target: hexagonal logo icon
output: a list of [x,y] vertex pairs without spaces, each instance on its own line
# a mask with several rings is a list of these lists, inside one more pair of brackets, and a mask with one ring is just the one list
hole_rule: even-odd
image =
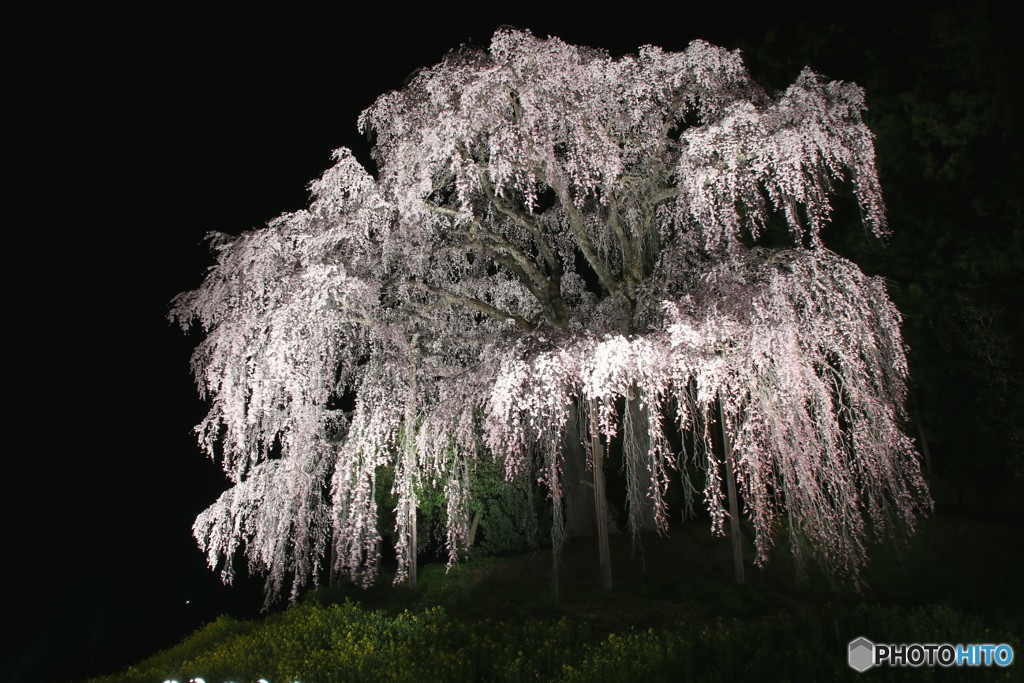
[[874,644],[870,641],[863,637],[860,637],[850,642],[848,648],[848,662],[850,667],[859,672],[863,672],[872,667],[874,663]]

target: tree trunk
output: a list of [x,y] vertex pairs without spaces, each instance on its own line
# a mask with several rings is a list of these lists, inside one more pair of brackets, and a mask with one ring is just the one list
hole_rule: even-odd
[[580,432],[577,405],[570,410],[569,420],[566,426],[562,442],[562,473],[563,511],[567,538],[578,538],[592,536],[596,527],[595,506],[592,483],[588,480],[587,465],[588,457],[584,448]]
[[596,402],[591,398],[590,408],[591,438],[591,447],[593,455],[593,484],[599,555],[602,590],[611,590],[612,584],[611,563],[608,536],[608,517],[605,498],[605,485],[603,469],[603,451],[596,425]]
[[723,442],[723,450],[726,467],[726,474],[730,521],[730,527],[732,542],[735,580],[739,584],[745,583],[738,505],[738,499],[735,474],[733,463],[733,451],[730,437],[727,430],[721,399],[719,399],[719,413]]

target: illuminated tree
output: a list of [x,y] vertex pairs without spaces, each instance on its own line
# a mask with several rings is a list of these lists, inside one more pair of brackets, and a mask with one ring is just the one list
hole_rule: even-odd
[[[487,51],[461,49],[382,98],[360,116],[360,128],[372,135],[379,177],[368,175],[345,149],[312,189],[310,209],[281,217],[263,229],[217,242],[220,258],[200,288],[177,298],[172,314],[185,324],[197,317],[208,334],[192,360],[197,382],[213,404],[199,431],[205,448],[220,459],[235,486],[197,520],[195,531],[213,566],[243,548],[252,567],[268,571],[271,596],[294,574],[296,590],[317,571],[332,533],[339,570],[366,582],[376,576],[379,541],[374,494],[377,467],[394,466],[400,580],[415,579],[416,492],[428,484],[445,487],[448,549],[453,562],[467,537],[467,485],[478,454],[485,449],[504,459],[506,475],[536,477],[551,493],[555,549],[564,537],[562,506],[565,460],[585,453],[594,475],[596,504],[604,504],[601,456],[613,436],[621,433],[630,526],[637,533],[649,518],[667,530],[666,490],[675,471],[688,498],[695,489],[690,473],[703,472],[703,498],[717,533],[727,516],[723,483],[736,485],[755,532],[758,564],[767,560],[778,518],[787,520],[798,555],[808,543],[826,570],[857,578],[869,536],[896,520],[909,526],[931,505],[910,440],[901,431],[907,367],[897,313],[880,282],[822,246],[818,234],[830,222],[832,185],[849,183],[867,228],[881,238],[887,230],[870,132],[862,122],[863,92],[852,84],[825,81],[806,69],[786,91],[772,97],[750,80],[738,54],[697,41],[680,54],[649,46],[623,59],[518,31],[500,30]],[[769,250],[758,243],[774,221],[787,225],[793,245]],[[350,420],[332,407],[348,391],[357,398]],[[665,434],[675,428],[692,447],[676,455]],[[611,584],[605,529],[599,533],[605,586]],[[724,428],[727,452],[715,452],[711,434],[716,423]],[[579,449],[565,436],[568,424],[578,428]]]

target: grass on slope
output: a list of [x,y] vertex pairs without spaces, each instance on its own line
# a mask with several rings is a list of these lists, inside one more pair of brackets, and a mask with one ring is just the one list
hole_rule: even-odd
[[[846,664],[846,643],[862,634],[875,642],[1007,642],[1021,658],[1024,602],[1020,579],[1020,523],[942,514],[923,521],[914,538],[871,548],[864,592],[834,586],[812,569],[805,582],[797,583],[788,550],[781,542],[764,571],[751,567],[752,548],[745,543],[747,583],[734,585],[729,540],[713,537],[700,521],[678,525],[668,537],[643,536],[641,552],[626,536],[611,537],[615,589],[600,591],[594,541],[568,543],[562,556],[557,600],[551,581],[551,551],[466,562],[446,572],[441,565],[422,565],[417,588],[392,587],[385,577],[375,589],[320,589],[288,609],[253,622],[221,617],[174,647],[117,675],[94,679],[98,683],[157,681],[203,676],[206,681],[310,681],[607,680],[857,680]],[[874,669],[873,678],[885,680],[944,680],[970,673],[972,680],[1012,680],[1024,664],[1017,662],[1007,670]]]

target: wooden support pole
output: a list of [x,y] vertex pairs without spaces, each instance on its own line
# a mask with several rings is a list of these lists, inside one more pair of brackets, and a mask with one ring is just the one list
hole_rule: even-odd
[[[406,411],[405,440],[406,452],[405,475],[408,479],[416,467],[416,457],[414,441],[415,425],[415,417],[414,406],[416,390],[415,365],[410,358],[409,374],[410,392],[409,402]],[[414,589],[417,584],[417,516],[416,501],[412,499],[409,509],[407,521],[408,525],[409,561],[408,585]],[[411,346],[415,347],[418,335],[414,335]]]
[[467,546],[466,544],[467,551],[471,551],[475,543],[475,539],[481,516],[481,512],[478,508],[475,512],[472,518],[467,537]]
[[410,507],[409,520],[409,549],[410,563],[408,583],[411,588],[415,588],[417,584],[417,513],[415,505]]
[[602,590],[612,590],[612,579],[608,532],[608,515],[606,507],[605,490],[605,481],[603,471],[603,452],[597,427],[596,401],[592,398],[590,402],[591,426],[591,448],[593,456],[593,470],[594,496]]
[[745,581],[739,520],[738,499],[735,473],[733,463],[733,451],[730,437],[727,430],[721,396],[719,398],[719,412],[720,424],[723,440],[723,450],[726,468],[727,491],[729,508],[731,537],[732,541],[735,579],[737,583],[742,585]]
[[336,572],[337,560],[337,540],[332,531],[330,545],[330,561],[328,569],[328,586],[331,591],[337,587],[337,576]]

